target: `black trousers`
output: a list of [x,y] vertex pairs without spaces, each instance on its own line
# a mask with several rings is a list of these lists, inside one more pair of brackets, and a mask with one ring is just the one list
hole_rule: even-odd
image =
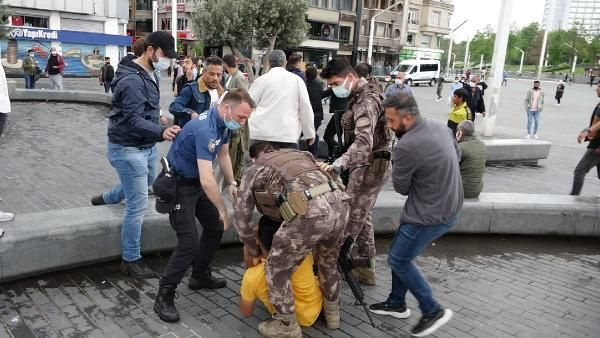
[[0,136],[2,135],[6,122],[8,114],[0,112]]
[[[175,208],[169,215],[169,220],[177,236],[177,243],[159,283],[160,287],[170,287],[175,288],[181,281],[188,268],[192,265],[192,277],[197,280],[208,273],[209,266],[220,244],[224,230],[224,226],[220,219],[218,210],[209,199],[198,182],[198,185],[188,185],[178,184]],[[199,237],[196,219],[200,222],[203,229],[200,239]]]
[[341,130],[341,121],[338,119],[336,119],[336,115],[332,115],[332,116],[327,125],[324,134],[323,138],[326,143],[328,147],[328,157],[333,157],[334,148],[337,144],[336,137],[336,122]]
[[600,179],[600,157],[595,151],[595,149],[588,148],[579,162],[574,171],[574,176],[572,190],[570,195],[579,195],[582,189],[584,183],[585,177],[592,168],[596,167],[597,169],[598,176]]

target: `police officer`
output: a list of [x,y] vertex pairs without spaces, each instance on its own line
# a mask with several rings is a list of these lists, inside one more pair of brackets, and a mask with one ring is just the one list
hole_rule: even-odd
[[[238,190],[233,175],[228,146],[231,131],[239,129],[245,123],[255,107],[255,103],[244,89],[236,89],[226,93],[220,103],[187,123],[170,148],[167,159],[172,171],[176,172],[176,197],[169,216],[169,220],[177,235],[178,242],[159,283],[159,288],[154,307],[160,318],[165,321],[179,321],[179,315],[174,305],[175,290],[189,266],[193,264],[189,287],[193,290],[204,288],[213,289],[226,287],[226,280],[216,278],[211,275],[209,265],[221,241],[222,234],[228,223],[228,213],[213,174],[213,162],[216,157],[229,185],[228,190],[233,201]],[[199,240],[195,218],[199,221],[203,228],[202,235]],[[161,206],[157,202],[157,210]]]
[[269,291],[269,298],[276,312],[272,319],[259,324],[259,332],[266,337],[302,337],[302,332],[296,320],[293,291],[290,280],[291,275],[308,254],[314,250],[316,263],[318,268],[320,285],[325,299],[324,303],[325,315],[328,328],[336,330],[340,326],[339,307],[339,274],[336,265],[348,216],[348,196],[340,190],[338,184],[327,174],[321,170],[311,153],[291,149],[274,151],[267,142],[259,141],[251,146],[249,152],[254,162],[247,170],[241,184],[241,189],[235,204],[233,222],[247,253],[252,257],[259,257],[260,253],[252,226],[252,216],[255,206],[264,215],[283,224],[274,236],[266,265],[267,284]]
[[389,175],[392,136],[391,132],[385,125],[385,117],[382,106],[382,97],[378,89],[364,78],[360,78],[345,59],[337,58],[330,61],[321,73],[321,77],[326,80],[335,95],[341,98],[349,97],[348,105],[342,119],[346,151],[343,155],[334,161],[332,165],[322,165],[324,170],[349,171],[349,180],[346,191],[350,198],[351,211],[346,230],[346,236],[351,236],[356,240],[359,255],[370,259],[370,267],[356,268],[357,280],[366,285],[375,285],[375,256],[374,233],[372,219],[372,210],[378,194]]

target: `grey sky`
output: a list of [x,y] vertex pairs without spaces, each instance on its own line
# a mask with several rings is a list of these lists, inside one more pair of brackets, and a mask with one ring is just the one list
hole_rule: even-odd
[[[452,28],[458,25],[467,19],[467,23],[453,34],[455,42],[463,41],[472,36],[478,29],[482,30],[489,24],[495,29],[497,25],[500,8],[501,0],[453,0],[454,8],[454,13],[450,22],[450,27]],[[541,23],[543,15],[545,0],[515,0],[511,18],[511,23],[515,24],[519,27],[523,27],[534,21]]]

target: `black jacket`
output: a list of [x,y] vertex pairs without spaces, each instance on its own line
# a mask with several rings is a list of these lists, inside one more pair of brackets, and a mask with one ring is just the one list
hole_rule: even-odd
[[330,97],[330,108],[329,113],[333,114],[336,111],[345,111],[347,106],[348,100],[347,98],[340,98],[336,96],[331,88],[328,88],[328,89],[322,92],[322,98],[325,98]]
[[482,113],[486,111],[485,105],[482,93],[480,89],[476,86],[471,88],[467,83],[464,87],[468,93],[467,100],[467,105],[471,112],[471,120],[474,121],[475,117],[475,113]]
[[159,124],[160,108],[159,102],[160,94],[158,85],[147,71],[134,62],[130,61],[118,68],[115,78],[112,83],[114,91],[109,115],[108,134],[109,142],[125,146],[138,147],[151,147],[157,142],[163,141],[162,134],[165,128]]
[[323,85],[321,81],[316,79],[312,80],[308,80],[306,83],[307,88],[309,97],[314,114],[315,120],[319,119],[323,120],[323,107],[321,102],[322,98]]
[[306,78],[305,74],[299,69],[295,67],[291,66],[287,66],[286,69],[288,71],[295,74],[301,78],[306,82],[307,81]]

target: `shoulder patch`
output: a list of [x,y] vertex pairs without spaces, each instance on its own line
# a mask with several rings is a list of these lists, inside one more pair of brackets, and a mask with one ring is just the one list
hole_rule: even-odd
[[359,117],[361,118],[357,119],[355,124],[357,128],[364,127],[371,125],[371,124],[370,120],[366,117]]
[[208,115],[208,113],[206,112],[202,112],[204,113],[199,114],[198,118],[199,120],[203,120],[207,119]]

